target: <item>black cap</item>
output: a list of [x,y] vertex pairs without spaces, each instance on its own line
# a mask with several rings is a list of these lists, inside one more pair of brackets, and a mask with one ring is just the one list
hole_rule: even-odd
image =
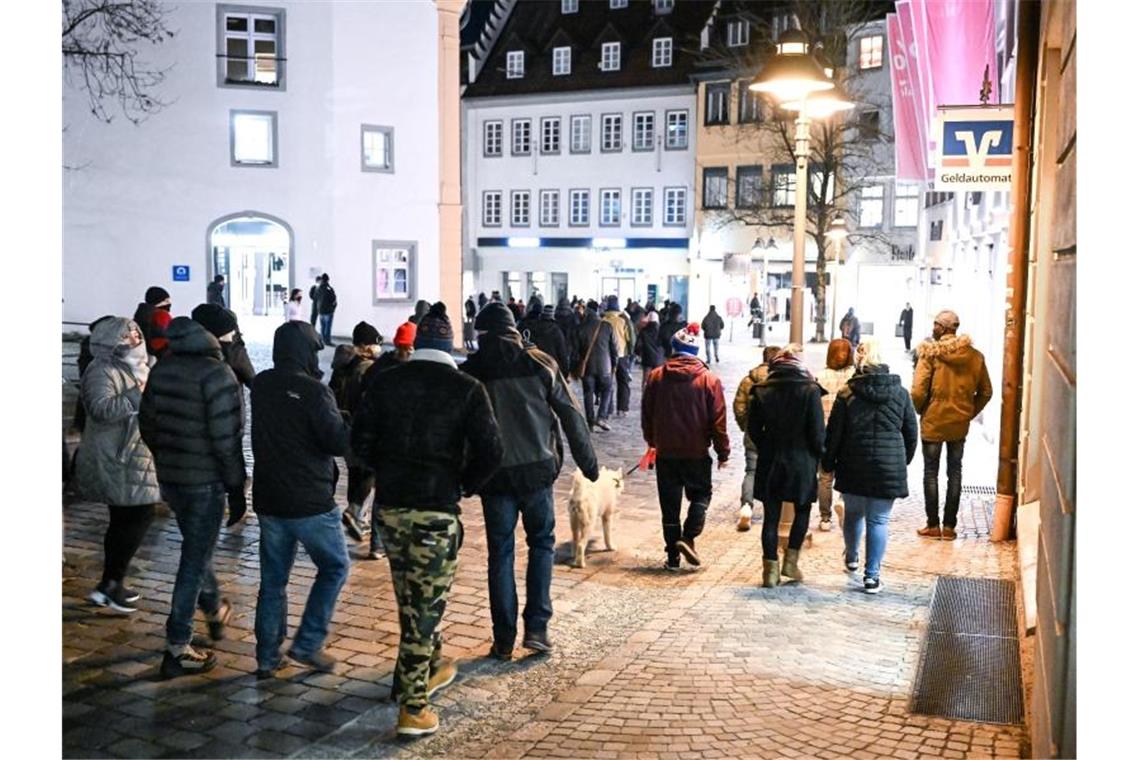
[[238,325],[236,315],[232,312],[217,304],[209,303],[203,303],[193,309],[191,313],[191,318],[216,337],[220,337],[236,330]]
[[353,344],[359,346],[366,346],[378,344],[381,338],[379,331],[373,326],[365,321],[361,321],[353,328],[352,338]]
[[158,286],[151,286],[146,290],[144,298],[145,302],[149,305],[154,306],[170,298],[169,293],[164,289]]
[[503,332],[516,326],[515,319],[509,308],[500,301],[491,301],[477,315],[475,321],[475,329],[479,331],[496,332]]

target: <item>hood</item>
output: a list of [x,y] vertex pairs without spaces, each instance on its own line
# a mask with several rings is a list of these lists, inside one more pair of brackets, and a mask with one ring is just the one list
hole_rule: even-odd
[[967,362],[971,357],[972,340],[969,335],[945,335],[938,341],[929,340],[922,343],[918,346],[918,355],[920,359],[927,358],[938,359],[951,364],[957,364]]
[[896,389],[901,387],[901,381],[899,376],[890,374],[888,365],[879,365],[867,368],[864,372],[854,375],[848,382],[848,386],[854,395],[869,402],[876,404],[884,403],[894,395]]
[[665,382],[690,382],[707,370],[707,365],[701,360],[696,357],[685,354],[671,356],[664,365],[663,375]]
[[478,355],[481,361],[499,362],[508,363],[513,361],[525,350],[521,333],[516,329],[511,328],[487,333],[478,336]]
[[122,345],[122,340],[128,333],[133,325],[137,330],[137,324],[132,320],[121,317],[106,317],[97,322],[92,330],[90,340],[90,349],[93,356],[97,358],[108,358],[114,355],[124,356],[130,351],[124,346],[122,351],[116,351]]
[[561,316],[573,314],[573,311],[567,298],[561,298],[558,303],[555,311],[556,315]]
[[170,353],[178,355],[201,355],[223,360],[223,354],[220,342],[200,324],[189,317],[176,317],[170,323],[166,330],[166,336],[169,341]]
[[[805,369],[795,363],[783,363],[781,364],[770,364],[767,377],[759,384],[769,386],[792,383],[809,383],[819,385],[814,377]],[[820,386],[823,395],[827,395],[828,391]]]
[[358,355],[353,346],[344,344],[341,344],[336,347],[332,361],[331,366],[333,370],[343,369],[350,366],[358,359]]
[[420,299],[416,304],[414,308],[414,315],[408,320],[418,324],[423,316],[427,314],[430,309],[431,304],[425,300]]
[[753,383],[756,384],[763,382],[768,377],[769,369],[767,364],[762,363],[749,371],[749,376]]
[[274,334],[273,359],[275,368],[303,373],[317,379],[322,377],[323,373],[319,368],[319,352],[323,346],[320,337],[309,323],[297,320],[292,320],[280,326]]

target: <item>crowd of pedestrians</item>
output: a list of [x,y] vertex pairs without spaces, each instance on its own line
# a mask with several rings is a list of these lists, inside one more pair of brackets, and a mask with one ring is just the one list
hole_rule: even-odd
[[[169,505],[182,537],[161,669],[164,678],[212,669],[216,656],[193,638],[195,609],[202,611],[211,642],[223,639],[234,608],[217,587],[212,554],[222,527],[245,519],[248,483],[242,449],[248,388],[253,456],[252,507],[260,526],[260,579],[255,618],[257,676],[271,679],[287,660],[326,673],[338,664],[323,646],[350,564],[345,532],[355,542],[369,541],[361,559],[388,559],[400,620],[400,646],[393,682],[400,735],[423,736],[439,728],[430,697],[456,679],[456,664],[442,656],[440,626],[463,541],[460,500],[479,495],[487,534],[492,656],[509,661],[519,638],[519,603],[514,571],[515,530],[521,520],[528,548],[521,644],[534,652],[549,652],[555,516],[553,485],[563,465],[563,440],[587,480],[600,477],[593,436],[611,430],[610,419],[628,414],[635,361],[642,366],[641,430],[657,477],[666,570],[703,565],[697,545],[711,500],[713,467],[726,468],[731,454],[724,386],[708,363],[718,363],[723,319],[711,308],[701,324],[685,322],[681,305],[559,298],[557,305],[481,294],[465,302],[462,340],[469,353],[462,366],[455,361],[456,337],[445,304],[419,301],[385,353],[378,328],[361,320],[352,331],[352,343],[336,346],[327,383],[320,367],[319,352],[330,344],[336,294],[323,274],[309,291],[313,310],[303,319],[301,290],[290,292],[285,322],[274,333],[271,368],[255,374],[233,312],[224,307],[224,280],[215,280],[190,317],[172,317],[170,293],[150,287],[133,320],[108,315],[95,322],[81,352],[80,441],[73,472],[81,494],[109,505],[102,578],[89,598],[98,605],[132,613],[141,594],[129,587],[129,568],[161,501]],[[863,556],[863,588],[878,594],[891,506],[907,494],[906,468],[922,439],[928,524],[920,536],[954,539],[965,434],[992,394],[984,362],[949,310],[936,316],[932,339],[918,346],[913,387],[909,394],[882,359],[877,341],[861,337],[852,313],[818,377],[807,368],[800,346],[770,347],[738,385],[732,404],[746,459],[737,529],[761,522],[762,586],[805,580],[798,560],[815,502],[819,503],[821,530],[831,530],[833,490],[843,494],[844,565],[855,573]],[[300,622],[287,649],[287,595],[299,545],[317,567]],[[948,491],[942,518],[938,512],[938,473],[943,443],[948,453]],[[786,503],[794,515],[781,566],[777,526]],[[347,506],[337,505],[338,457],[347,465]],[[570,381],[581,381],[582,405]],[[708,362],[699,357],[702,333]]]

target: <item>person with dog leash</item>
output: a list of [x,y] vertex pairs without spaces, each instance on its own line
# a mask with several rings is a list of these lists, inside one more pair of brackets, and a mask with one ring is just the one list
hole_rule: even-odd
[[[408,361],[378,374],[366,392],[352,427],[352,449],[358,458],[372,466],[377,480],[372,512],[379,515],[399,612],[401,639],[392,689],[400,704],[396,734],[415,737],[436,733],[440,720],[429,704],[430,696],[456,679],[456,662],[442,657],[440,625],[457,567],[459,549],[462,542],[459,500],[480,490],[499,467],[503,454],[499,428],[485,387],[474,377],[459,371],[451,354],[454,336],[444,303],[435,303],[418,323],[413,352]],[[500,301],[494,301],[484,308],[505,308]]]
[[527,540],[526,604],[522,614],[524,628],[522,647],[545,654],[552,648],[547,629],[553,610],[550,596],[555,540],[554,482],[562,465],[561,432],[565,430],[573,458],[589,481],[598,481],[599,471],[588,425],[554,359],[539,349],[525,345],[509,310],[501,304],[491,303],[478,315],[475,323],[479,348],[460,369],[483,382],[498,419],[504,452],[500,469],[480,491],[488,541],[488,578],[493,635],[492,656],[504,660],[511,659],[517,630],[518,606],[514,568],[515,529],[521,517]]
[[[650,373],[642,399],[642,432],[647,445],[656,449],[656,474],[666,553],[665,569],[672,571],[679,569],[681,555],[694,567],[702,564],[694,542],[703,530],[706,512],[712,497],[712,461],[708,454],[710,442],[716,452],[718,470],[726,467],[730,452],[730,442],[726,432],[726,409],[721,381],[699,357],[698,325],[678,329],[672,340],[673,354],[665,364]],[[680,521],[683,494],[688,494],[690,502],[683,527]]]
[[764,348],[762,355],[762,362],[751,370],[741,381],[734,397],[733,409],[735,418],[744,435],[744,445],[746,461],[746,469],[741,488],[741,502],[737,530],[742,532],[750,530],[754,514],[753,502],[757,456],[756,448],[748,433],[748,411],[752,388],[766,379],[768,374],[768,364],[779,352],[779,347],[769,346]]

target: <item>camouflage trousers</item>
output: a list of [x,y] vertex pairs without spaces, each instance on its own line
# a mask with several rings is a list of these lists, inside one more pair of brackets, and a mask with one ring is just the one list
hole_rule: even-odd
[[440,511],[380,507],[380,520],[399,611],[401,638],[393,684],[400,703],[415,713],[427,705],[427,684],[433,664],[439,661],[442,638],[439,629],[457,566],[461,529],[458,516]]

